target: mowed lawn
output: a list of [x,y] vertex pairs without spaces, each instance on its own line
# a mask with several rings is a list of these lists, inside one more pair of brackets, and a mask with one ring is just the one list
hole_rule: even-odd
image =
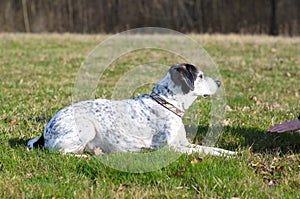
[[[300,113],[300,38],[269,37],[265,36],[211,35],[189,35],[206,49],[218,66],[226,93],[226,115],[222,122],[223,128],[217,146],[222,148],[242,152],[238,157],[232,158],[205,156],[200,154],[184,155],[164,168],[146,173],[131,173],[119,171],[103,164],[95,157],[88,154],[85,158],[42,150],[28,150],[26,146],[27,140],[41,135],[46,124],[57,111],[71,103],[76,76],[81,64],[92,50],[109,35],[42,34],[38,35],[14,34],[0,34],[0,194],[0,198],[234,198],[300,198],[300,133],[270,134],[265,130],[274,124],[297,118]],[[110,98],[115,83],[129,69],[133,68],[141,63],[154,62],[170,65],[183,61],[180,57],[161,51],[145,49],[124,55],[111,64],[97,88],[96,97]],[[199,99],[199,133],[205,132],[209,125],[210,99]],[[194,139],[195,143],[201,144],[201,134]],[[151,92],[146,88],[136,92]]]

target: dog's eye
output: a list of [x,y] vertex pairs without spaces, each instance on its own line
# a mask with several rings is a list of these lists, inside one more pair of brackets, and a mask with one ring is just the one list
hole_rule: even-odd
[[202,73],[201,75],[200,73],[199,78],[202,79],[203,77]]

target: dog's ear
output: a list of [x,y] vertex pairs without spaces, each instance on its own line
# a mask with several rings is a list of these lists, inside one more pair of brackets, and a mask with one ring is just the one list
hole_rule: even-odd
[[190,64],[177,64],[173,66],[172,66],[169,72],[170,72],[171,78],[173,82],[177,85],[181,86],[183,93],[185,94],[189,92],[194,90],[194,81],[195,81],[197,77],[198,71],[196,67]]

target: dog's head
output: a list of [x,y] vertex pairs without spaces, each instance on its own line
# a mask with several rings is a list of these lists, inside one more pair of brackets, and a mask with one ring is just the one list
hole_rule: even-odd
[[212,78],[204,76],[203,72],[199,71],[198,71],[196,67],[190,64],[186,64],[184,63],[182,64],[176,64],[170,68],[169,72],[171,76],[172,81],[178,86],[181,87],[183,94],[191,93],[196,96],[200,96],[207,97],[214,94],[220,86],[221,85],[221,81],[217,80],[213,80]]

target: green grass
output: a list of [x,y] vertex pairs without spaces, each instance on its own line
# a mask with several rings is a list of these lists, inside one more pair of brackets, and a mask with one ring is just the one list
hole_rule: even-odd
[[[26,141],[41,134],[47,122],[59,109],[72,103],[73,88],[77,72],[88,53],[101,41],[108,37],[107,35],[46,35],[0,34],[0,59],[0,198],[196,198],[300,198],[300,133],[270,134],[265,130],[272,125],[296,118],[300,109],[299,90],[300,66],[300,39],[262,36],[212,35],[191,35],[191,37],[204,46],[213,59],[218,65],[226,92],[227,104],[226,124],[222,130],[222,134],[217,145],[226,149],[243,151],[242,155],[235,158],[224,158],[198,155],[200,154],[184,155],[164,168],[147,173],[128,173],[116,170],[107,166],[94,157],[81,158],[43,150],[27,150]],[[96,91],[96,97],[109,98],[115,82],[128,70],[140,64],[154,61],[169,65],[184,61],[179,57],[166,52],[152,50],[141,50],[126,55],[116,60],[103,76]],[[198,106],[201,113],[197,115],[200,128],[194,142],[202,144],[202,134],[206,132],[209,124],[210,100],[200,98]],[[138,88],[134,94],[148,92],[150,86],[146,84],[145,88]],[[187,114],[185,121],[190,122]],[[126,159],[120,158],[120,163]]]

